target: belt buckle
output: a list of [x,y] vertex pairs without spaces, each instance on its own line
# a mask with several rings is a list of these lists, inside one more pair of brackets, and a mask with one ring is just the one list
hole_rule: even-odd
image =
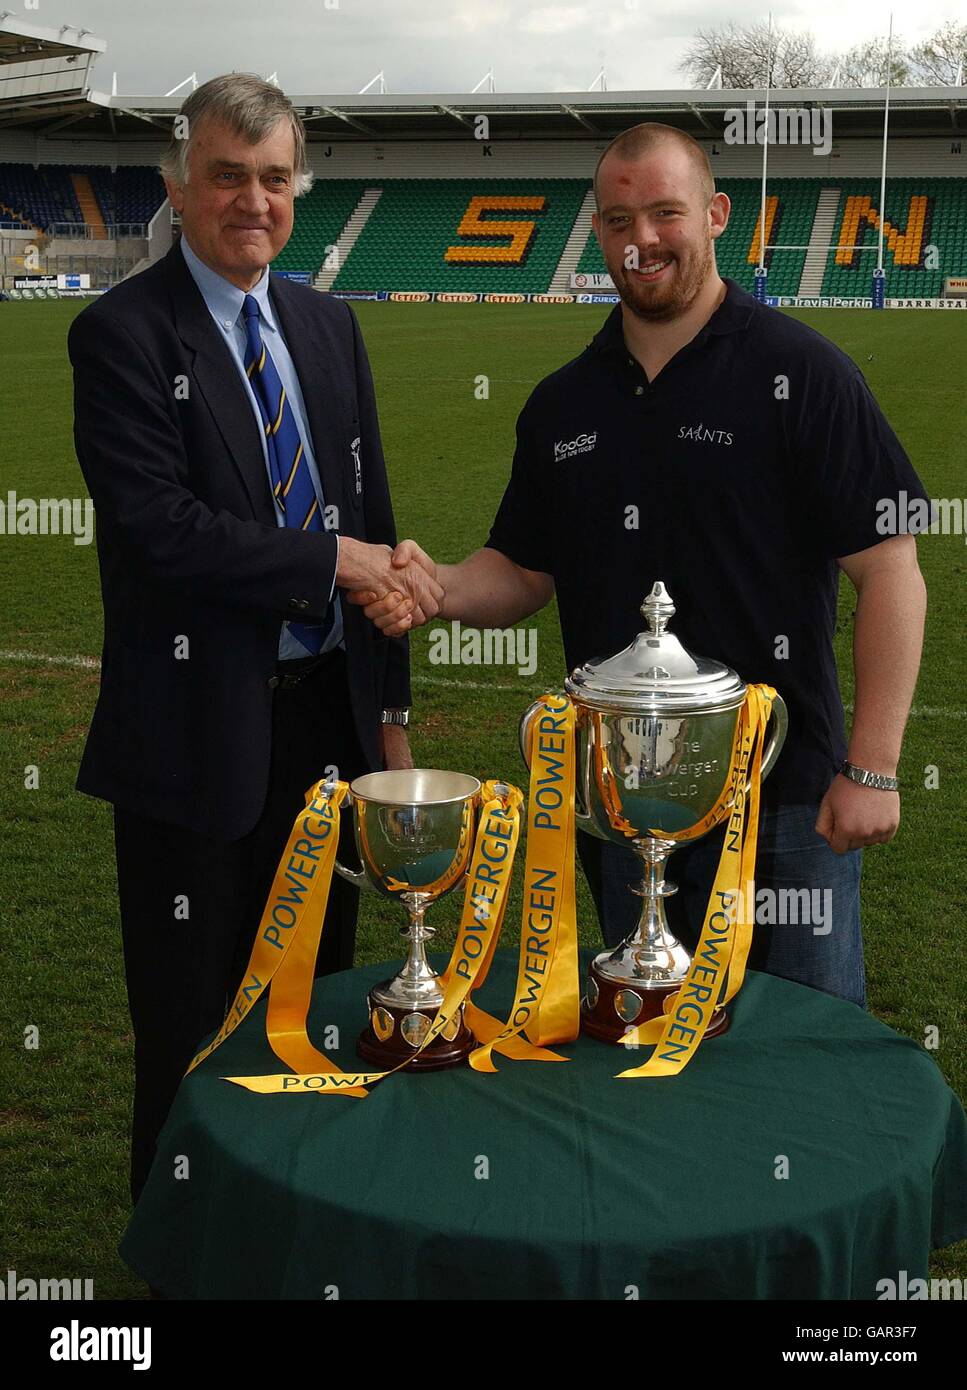
[[319,654],[308,664],[298,671],[289,673],[277,669],[281,689],[290,688],[301,683],[318,669],[323,663],[327,654]]

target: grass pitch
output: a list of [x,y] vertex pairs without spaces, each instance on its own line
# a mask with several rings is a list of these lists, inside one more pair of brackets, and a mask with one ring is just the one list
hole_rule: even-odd
[[[96,1297],[143,1297],[144,1288],[115,1254],[128,1214],[127,1155],[132,1059],[118,925],[110,808],[72,790],[97,689],[101,618],[95,550],[63,537],[0,537],[0,815],[3,831],[0,890],[4,945],[2,1096],[0,1103],[0,1266],[31,1277],[94,1277]],[[586,306],[416,306],[362,303],[356,306],[372,360],[399,532],[415,536],[438,561],[454,562],[484,542],[509,471],[516,416],[533,384],[588,343],[606,311]],[[935,535],[918,542],[930,600],[922,673],[902,759],[903,823],[894,844],[866,853],[863,903],[871,1011],[921,1044],[932,1025],[940,1031],[935,1061],[963,1097],[967,1051],[961,1026],[965,968],[961,943],[967,895],[961,819],[965,781],[964,536]],[[962,412],[963,320],[956,314],[843,310],[798,313],[857,360],[933,498],[967,495],[967,444],[957,424]],[[0,303],[0,429],[3,496],[78,497],[86,493],[73,451],[66,332],[79,303]],[[539,691],[559,685],[565,671],[554,606],[536,618],[538,670],[524,679],[512,668],[435,667],[427,660],[427,629],[413,637],[414,721],[411,740],[416,762],[526,783],[516,744],[517,716]],[[358,960],[368,962],[398,955],[397,919],[387,904],[367,896],[361,907]],[[845,698],[851,700],[850,640],[853,591],[844,579],[836,644]],[[439,947],[449,947],[459,906],[453,896],[433,910]],[[967,1275],[967,1242],[935,1257],[935,1275]],[[593,910],[579,873],[579,913],[584,943],[598,939]],[[516,942],[519,896],[509,907],[504,945]],[[473,386],[481,373],[489,377],[489,400],[476,400]],[[23,1048],[24,1029],[39,1028],[39,1049]],[[24,790],[25,768],[39,770],[38,789]],[[940,785],[927,790],[924,769],[936,766]]]

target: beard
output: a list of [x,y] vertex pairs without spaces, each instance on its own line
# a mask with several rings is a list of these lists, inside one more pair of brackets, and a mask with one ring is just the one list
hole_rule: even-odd
[[646,321],[657,322],[673,320],[685,312],[694,300],[712,271],[714,264],[712,242],[710,238],[699,248],[681,256],[664,253],[649,258],[656,261],[670,260],[671,264],[661,280],[651,285],[636,278],[634,271],[625,268],[623,256],[615,266],[609,266],[609,273],[624,304],[638,317]]

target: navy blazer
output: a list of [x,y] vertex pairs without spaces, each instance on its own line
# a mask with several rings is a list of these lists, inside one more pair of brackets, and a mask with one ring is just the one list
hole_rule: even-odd
[[[76,784],[79,791],[226,842],[251,831],[263,809],[269,777],[272,690],[282,620],[320,621],[326,616],[336,560],[336,536],[278,527],[255,417],[239,372],[177,245],[161,260],[92,302],[72,323],[67,344],[74,373],[74,433],[77,456],[95,507],[104,622],[101,686]],[[369,364],[355,316],[346,303],[271,273],[270,291],[302,388],[326,505],[337,507],[340,534],[393,546],[396,536]],[[358,608],[343,601],[349,693],[355,724],[369,767],[379,768],[379,710],[410,705],[408,643],[383,637]]]

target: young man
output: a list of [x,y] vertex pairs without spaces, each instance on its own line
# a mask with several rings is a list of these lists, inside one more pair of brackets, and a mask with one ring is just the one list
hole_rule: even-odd
[[[865,984],[858,900],[862,848],[890,840],[900,821],[895,775],[920,658],[926,598],[913,535],[884,538],[877,528],[879,499],[926,493],[855,364],[820,334],[766,307],[717,272],[713,245],[728,225],[729,199],[716,191],[706,155],[695,140],[669,127],[648,123],[624,132],[604,152],[595,173],[595,230],[621,301],[585,352],[539,384],[519,415],[514,469],[486,546],[458,565],[436,567],[413,542],[403,542],[394,557],[403,566],[419,558],[446,588],[441,617],[498,628],[523,620],[557,595],[568,667],[620,650],[644,627],[638,608],[656,578],[664,581],[676,602],[675,633],[689,650],[729,663],[745,680],[771,683],[788,703],[790,732],[765,788],[757,871],[758,888],[820,890],[823,920],[758,928],[750,964],[864,1004]],[[633,853],[580,835],[579,848],[609,946],[631,931],[639,908],[627,885],[641,877]],[[671,928],[693,949],[722,844],[722,830],[676,852],[673,873],[681,892],[668,903]],[[855,587],[855,709],[848,747],[832,647],[840,569]],[[385,632],[404,632],[418,620],[407,599],[375,589],[351,595]]]

